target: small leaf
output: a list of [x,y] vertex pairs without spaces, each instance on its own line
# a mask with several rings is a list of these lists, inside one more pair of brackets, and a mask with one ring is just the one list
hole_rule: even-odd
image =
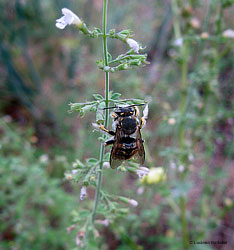
[[94,106],[92,105],[87,105],[82,108],[82,109],[85,114],[87,112],[90,111],[90,109]]
[[103,143],[105,142],[105,138],[101,137],[98,137],[98,140]]
[[105,108],[106,106],[105,102],[103,101],[99,104],[98,108],[101,109]]
[[102,32],[102,30],[100,28],[94,27],[94,31],[95,29],[100,35]]
[[144,100],[138,99],[133,99],[134,104],[144,104],[146,102]]
[[104,99],[102,95],[98,94],[93,94],[93,97],[97,100],[103,100]]
[[103,69],[104,67],[104,61],[102,60],[98,60],[100,61],[96,61],[96,63],[100,69]]
[[102,109],[101,112],[99,109],[96,114],[96,122],[99,123],[101,122],[99,121],[104,121],[104,117]]
[[90,165],[97,165],[97,164],[99,161],[97,159],[93,158],[88,158],[90,159],[86,159],[87,164]]
[[96,106],[92,106],[90,110],[90,111],[95,112],[97,111],[97,107]]
[[86,217],[90,216],[90,211],[88,210],[83,210],[79,212],[79,216],[81,219],[88,218]]
[[108,51],[108,61],[111,61],[112,59],[112,57],[110,53]]
[[110,157],[110,152],[109,152],[105,154],[104,157],[104,161],[109,161]]
[[111,97],[111,99],[118,100],[116,99],[120,99],[118,98],[122,95],[119,93],[113,93]]
[[73,168],[84,168],[85,166],[78,158],[73,165]]

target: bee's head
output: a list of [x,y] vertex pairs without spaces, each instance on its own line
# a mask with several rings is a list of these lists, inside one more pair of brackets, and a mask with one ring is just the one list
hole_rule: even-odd
[[118,107],[113,111],[115,112],[117,116],[122,117],[131,116],[135,114],[135,110],[133,106],[128,106],[124,107]]

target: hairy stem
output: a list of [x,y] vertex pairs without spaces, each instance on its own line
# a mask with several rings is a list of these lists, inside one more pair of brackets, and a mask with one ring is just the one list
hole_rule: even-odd
[[[104,143],[101,143],[100,150],[100,155],[99,157],[100,165],[99,167],[101,171],[98,174],[98,178],[95,196],[95,199],[94,206],[92,214],[92,222],[94,222],[95,217],[99,201],[100,195],[100,191],[102,183],[102,170],[103,166],[104,150]],[[106,30],[107,24],[107,12],[108,0],[104,0],[103,7],[103,48],[104,60],[105,66],[108,66],[108,58],[107,39],[107,34]],[[109,72],[105,72],[105,103],[107,108],[108,108],[109,104]],[[105,109],[105,121],[104,126],[108,128],[109,118],[109,110]]]

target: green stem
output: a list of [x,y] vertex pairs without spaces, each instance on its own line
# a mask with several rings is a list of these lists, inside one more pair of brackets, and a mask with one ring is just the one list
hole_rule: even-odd
[[[189,45],[189,41],[185,40],[184,39],[183,44],[183,45],[181,49],[182,60],[181,73],[181,95],[180,110],[181,122],[179,128],[179,146],[181,150],[184,150],[185,146],[184,140],[185,134],[185,116],[187,99],[188,91],[188,84],[187,80],[188,70],[188,65]],[[182,196],[180,198],[179,206],[180,210],[181,228],[183,240],[183,249],[185,250],[189,248],[188,233],[188,229],[186,215],[186,198]],[[181,37],[180,21],[179,19],[178,4],[177,0],[172,0],[172,10],[174,18],[174,25],[173,23],[174,28],[175,38],[177,39]],[[183,181],[185,177],[186,169],[185,170],[185,171],[181,173],[180,177],[181,181]],[[181,157],[181,162],[184,166],[186,164],[186,160],[183,155],[183,157]]]
[[173,26],[174,30],[175,36],[176,39],[181,38],[181,34],[179,22],[180,21],[179,18],[179,12],[177,2],[177,0],[172,0],[172,10],[174,18]]
[[[179,130],[179,143],[180,149],[184,150],[185,146],[184,140],[185,136],[185,119],[186,107],[186,103],[188,88],[187,76],[188,72],[188,62],[189,48],[188,41],[185,41],[182,50],[182,58],[181,79],[181,97],[180,108],[181,122]],[[189,245],[188,236],[188,229],[186,215],[186,200],[184,196],[180,197],[180,208],[181,222],[183,241],[183,249],[188,249]],[[185,171],[181,173],[181,180],[183,181],[185,177],[186,168]],[[186,165],[186,158],[185,160],[183,156],[180,162],[184,165]]]
[[[93,207],[92,218],[92,222],[94,222],[95,217],[99,201],[101,185],[102,185],[102,170],[103,166],[104,150],[104,145],[102,142],[100,149],[100,155],[99,157],[100,165],[99,169],[101,170],[98,174],[98,178],[95,196],[94,209]],[[108,66],[108,58],[107,39],[107,35],[106,31],[107,23],[107,12],[108,0],[104,0],[103,9],[103,48],[104,60],[105,66]],[[105,72],[105,95],[106,107],[110,106],[109,105],[109,72]],[[105,121],[104,126],[108,128],[109,118],[109,110],[105,108]]]
[[181,97],[180,108],[181,120],[181,124],[179,130],[179,140],[180,148],[183,149],[184,149],[184,140],[185,124],[185,120],[186,104],[187,95],[188,87],[187,79],[188,67],[188,56],[189,50],[188,41],[184,41],[184,44],[182,50],[182,60],[181,79]]
[[185,250],[189,248],[188,233],[187,223],[186,214],[186,201],[184,197],[180,197],[180,204],[181,220],[182,229],[183,243],[183,249]]

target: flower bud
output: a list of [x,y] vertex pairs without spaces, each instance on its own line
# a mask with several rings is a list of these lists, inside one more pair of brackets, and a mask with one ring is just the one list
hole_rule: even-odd
[[198,29],[200,26],[200,22],[197,18],[193,17],[190,22],[191,27],[194,29]]
[[183,38],[179,38],[175,40],[173,44],[173,45],[177,47],[181,47],[183,44]]
[[173,125],[177,122],[176,121],[174,118],[169,118],[168,120],[168,124]]
[[222,34],[223,37],[228,38],[234,38],[234,30],[230,29],[226,29],[228,30],[225,30]]
[[138,202],[136,200],[127,198],[125,197],[119,196],[118,199],[122,202],[128,204],[129,204],[135,207],[138,206]]
[[75,229],[76,225],[74,224],[75,225],[71,225],[71,226],[66,228],[67,232],[68,233],[69,233]]
[[179,172],[183,172],[184,170],[184,166],[183,165],[179,165],[178,170]]
[[86,188],[86,186],[82,186],[80,193],[80,200],[84,200],[87,195]]
[[203,39],[205,39],[209,38],[209,33],[205,32],[204,31],[201,35],[202,40]]
[[103,220],[96,220],[96,224],[97,223],[101,225],[103,225],[107,227],[109,226],[109,220],[107,219]]
[[135,207],[138,206],[138,202],[136,200],[132,199],[131,199],[127,201],[129,202],[128,203],[133,206]]

